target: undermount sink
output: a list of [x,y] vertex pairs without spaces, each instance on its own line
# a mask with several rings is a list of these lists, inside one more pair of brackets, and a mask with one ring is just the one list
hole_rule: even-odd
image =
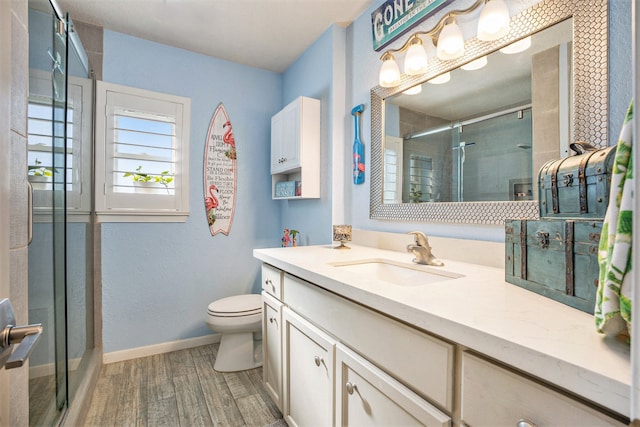
[[396,285],[410,287],[445,281],[459,278],[464,276],[459,274],[443,270],[437,270],[442,267],[433,267],[414,264],[404,263],[383,259],[367,259],[362,260],[330,263],[333,266],[363,276],[369,276],[374,279],[391,283]]

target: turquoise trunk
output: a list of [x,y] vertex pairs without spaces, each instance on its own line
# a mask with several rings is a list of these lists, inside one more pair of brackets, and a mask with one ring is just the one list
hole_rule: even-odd
[[602,224],[600,220],[570,220],[554,219],[528,220],[513,219],[506,220],[505,257],[505,280],[508,282],[593,315],[594,309],[599,269],[597,256]]
[[540,218],[557,218],[604,219],[609,199],[609,192],[613,162],[615,154],[615,146],[600,150],[591,151],[578,155],[566,157],[562,159],[550,161],[543,165],[538,174],[538,187],[540,214]]

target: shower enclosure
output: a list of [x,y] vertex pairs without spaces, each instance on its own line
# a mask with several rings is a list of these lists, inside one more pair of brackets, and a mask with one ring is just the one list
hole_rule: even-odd
[[30,426],[57,425],[65,414],[89,370],[94,357],[93,270],[92,157],[92,95],[93,87],[86,55],[70,18],[61,15],[55,3],[29,2],[29,90],[28,113],[28,178],[32,188],[32,240],[29,247],[28,272],[29,323],[43,323],[45,333],[31,356],[29,372]]
[[402,201],[406,203],[517,200],[532,200],[532,123],[530,106],[524,106],[454,123],[444,123],[428,129],[404,134],[402,142],[396,150],[402,153],[402,167],[396,169],[402,171]]

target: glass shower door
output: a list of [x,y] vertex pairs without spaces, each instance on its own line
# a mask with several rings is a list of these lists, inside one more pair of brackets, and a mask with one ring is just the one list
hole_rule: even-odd
[[28,160],[28,176],[33,188],[34,221],[33,228],[33,239],[29,247],[29,322],[43,324],[44,331],[41,343],[34,351],[30,360],[30,425],[54,425],[58,423],[66,407],[67,399],[66,315],[65,284],[66,271],[65,232],[65,167],[64,163],[66,83],[65,79],[66,57],[66,38],[64,27],[52,8],[48,13],[29,9],[30,46],[29,53]]

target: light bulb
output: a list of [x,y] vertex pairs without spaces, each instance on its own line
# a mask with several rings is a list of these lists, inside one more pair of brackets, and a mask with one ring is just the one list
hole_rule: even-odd
[[404,72],[408,75],[418,75],[423,74],[427,71],[428,61],[427,55],[421,41],[418,37],[416,41],[411,43],[405,56],[404,63]]
[[379,75],[379,85],[382,87],[389,88],[397,86],[400,84],[400,71],[398,66],[392,54],[388,54],[381,67]]
[[442,84],[446,83],[450,81],[450,73],[448,72],[431,79],[427,81],[427,83],[434,84]]
[[417,85],[404,91],[402,93],[406,95],[414,95],[418,94],[422,92],[422,85]]
[[437,57],[442,60],[449,60],[458,58],[464,54],[464,41],[463,36],[455,20],[450,23],[446,24],[440,33],[437,45]]
[[528,49],[531,45],[531,37],[529,36],[513,43],[501,49],[500,48],[500,52],[507,54],[514,54],[522,52]]
[[486,54],[485,56],[479,58],[466,64],[461,66],[460,68],[466,71],[471,71],[480,69],[487,65],[488,62]]
[[491,41],[496,40],[504,36],[509,32],[510,22],[509,9],[503,0],[489,0],[484,6],[479,18],[478,25],[477,38],[482,41]]

